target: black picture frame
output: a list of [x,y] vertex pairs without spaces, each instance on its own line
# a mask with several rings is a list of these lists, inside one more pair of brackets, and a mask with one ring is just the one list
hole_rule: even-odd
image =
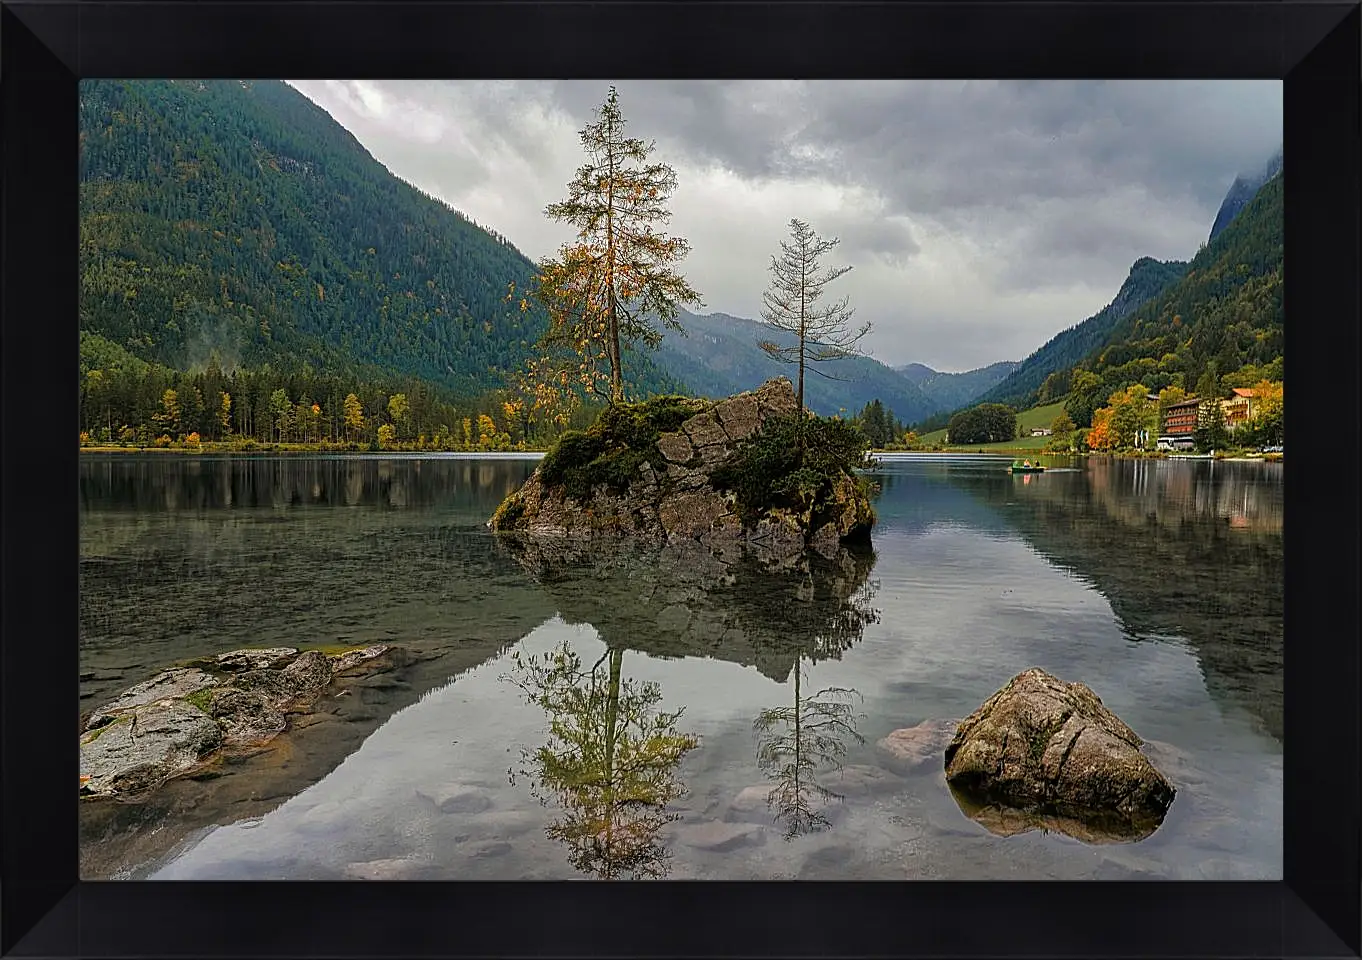
[[[0,311],[0,456],[2,501],[0,627],[0,953],[22,956],[399,956],[519,955],[1358,956],[1360,919],[1359,742],[1359,512],[1342,439],[1356,427],[1360,381],[1360,15],[1358,3],[523,3],[283,2],[237,3],[6,2],[0,8]],[[1281,883],[385,884],[81,883],[77,878],[75,754],[68,746],[77,663],[76,464],[76,390],[65,388],[77,349],[77,80],[82,77],[430,77],[589,76],[1094,77],[1283,78],[1285,101],[1286,353],[1295,449],[1285,464],[1286,619],[1285,878]]]

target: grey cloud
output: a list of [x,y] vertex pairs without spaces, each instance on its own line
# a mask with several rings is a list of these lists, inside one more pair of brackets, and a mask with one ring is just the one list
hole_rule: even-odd
[[[769,257],[790,216],[809,218],[821,234],[841,237],[838,260],[858,265],[844,284],[860,316],[877,322],[876,349],[895,363],[931,357],[954,370],[1019,357],[1108,302],[1138,256],[1187,259],[1205,238],[1222,197],[1237,173],[1258,169],[1282,139],[1282,87],[1279,81],[625,81],[616,82],[631,134],[658,142],[658,158],[675,165],[682,180],[673,225],[694,243],[685,268],[711,309],[755,317]],[[589,81],[373,82],[393,103],[438,115],[444,123],[435,142],[404,132],[402,119],[368,117],[353,93],[310,82],[297,85],[332,112],[393,172],[469,211],[537,257],[561,239],[541,215],[543,203],[556,198],[582,158],[575,134],[605,97],[610,80]],[[756,198],[751,224],[727,210],[685,209],[686,186],[716,169],[727,171]],[[799,202],[800,190],[842,187],[858,202],[820,214],[771,206]]]
[[[995,258],[1001,293],[1047,286],[1073,287],[1076,278],[1119,277],[1138,256],[1191,257],[1235,174],[1259,167],[1281,139],[1281,84],[1276,81],[981,82],[939,81],[853,81],[817,83],[645,81],[621,84],[622,99],[637,130],[655,136],[677,162],[720,165],[746,177],[761,179],[800,177],[863,187],[884,199],[885,215],[903,217],[898,227],[881,220],[844,230],[850,254],[858,250],[902,264],[918,249],[906,224],[923,219],[972,237]],[[605,84],[556,83],[553,94],[564,108],[585,117]]]
[[824,218],[820,233],[840,240],[835,252],[843,257],[854,257],[863,254],[871,256],[890,266],[903,266],[920,248],[910,224],[903,217],[847,218]]

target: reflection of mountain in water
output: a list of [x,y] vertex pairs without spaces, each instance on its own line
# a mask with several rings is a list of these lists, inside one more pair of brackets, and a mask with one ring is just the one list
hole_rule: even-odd
[[1047,474],[1026,485],[1000,471],[950,474],[950,484],[990,507],[1043,555],[1095,584],[1132,637],[1182,636],[1196,651],[1210,695],[1250,712],[1276,740],[1282,738],[1283,662],[1283,566],[1281,473],[1279,466],[1266,464],[1189,463],[1093,459],[1084,472]]
[[601,544],[505,538],[502,543],[534,576],[567,622],[591,624],[607,646],[633,649],[657,657],[710,657],[753,667],[778,682],[786,681],[801,656],[814,662],[837,658],[859,640],[874,615],[867,605],[874,554],[840,550],[832,560],[815,554],[782,559],[751,548],[730,553],[713,552],[699,546],[646,547],[632,544]]

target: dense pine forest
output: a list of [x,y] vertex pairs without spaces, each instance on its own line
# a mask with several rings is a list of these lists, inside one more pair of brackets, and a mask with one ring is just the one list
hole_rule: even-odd
[[[264,440],[270,435],[261,399],[282,390],[295,407],[318,405],[324,418],[340,419],[345,396],[354,393],[381,420],[386,397],[401,392],[412,405],[412,440],[444,424],[455,435],[464,417],[492,416],[501,435],[517,432],[502,413],[504,391],[547,325],[542,310],[508,301],[509,285],[525,286],[535,265],[508,242],[387,172],[346,130],[299,93],[278,80],[83,81],[80,95],[81,429],[91,435],[160,432],[152,416],[169,388],[214,405],[221,375],[234,387],[231,432]],[[641,352],[632,359],[631,387],[640,394],[684,390]],[[217,412],[201,423],[196,399],[182,405],[184,422],[205,437],[223,429]]]

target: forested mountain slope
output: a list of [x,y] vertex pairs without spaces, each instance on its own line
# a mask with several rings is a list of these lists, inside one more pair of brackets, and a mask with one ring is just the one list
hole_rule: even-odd
[[1066,373],[1105,343],[1120,320],[1177,282],[1189,266],[1179,261],[1162,262],[1148,257],[1137,260],[1114,300],[1093,316],[1059,333],[1023,361],[1017,368],[994,387],[978,398],[979,402],[1003,403],[1022,409],[1059,398],[1067,392]]
[[1283,181],[1280,175],[1271,178],[1232,222],[1196,255],[1181,280],[1116,323],[1106,342],[1081,365],[1102,378],[1105,384],[1143,383],[1154,390],[1173,383],[1204,394],[1222,390],[1223,379],[1247,366],[1260,367],[1268,378],[1280,380],[1283,343]]
[[996,385],[1021,365],[1015,361],[1002,361],[969,371],[954,373],[936,371],[926,365],[915,363],[894,369],[915,385],[942,411],[954,411],[976,399]]
[[1209,242],[1225,229],[1236,216],[1250,203],[1261,187],[1281,171],[1283,163],[1281,146],[1261,172],[1252,176],[1237,176],[1228,191],[1218,211],[1209,235]]
[[[377,369],[416,377],[469,397],[501,386],[526,357],[546,324],[541,312],[504,301],[510,282],[524,288],[535,266],[510,243],[389,173],[340,124],[292,88],[279,81],[199,80],[149,81],[82,81],[80,95],[81,329],[111,341],[138,358],[185,371],[200,366],[215,352],[224,368],[307,365],[338,373]],[[635,354],[632,380],[649,390],[679,386],[658,372],[647,354]]]

